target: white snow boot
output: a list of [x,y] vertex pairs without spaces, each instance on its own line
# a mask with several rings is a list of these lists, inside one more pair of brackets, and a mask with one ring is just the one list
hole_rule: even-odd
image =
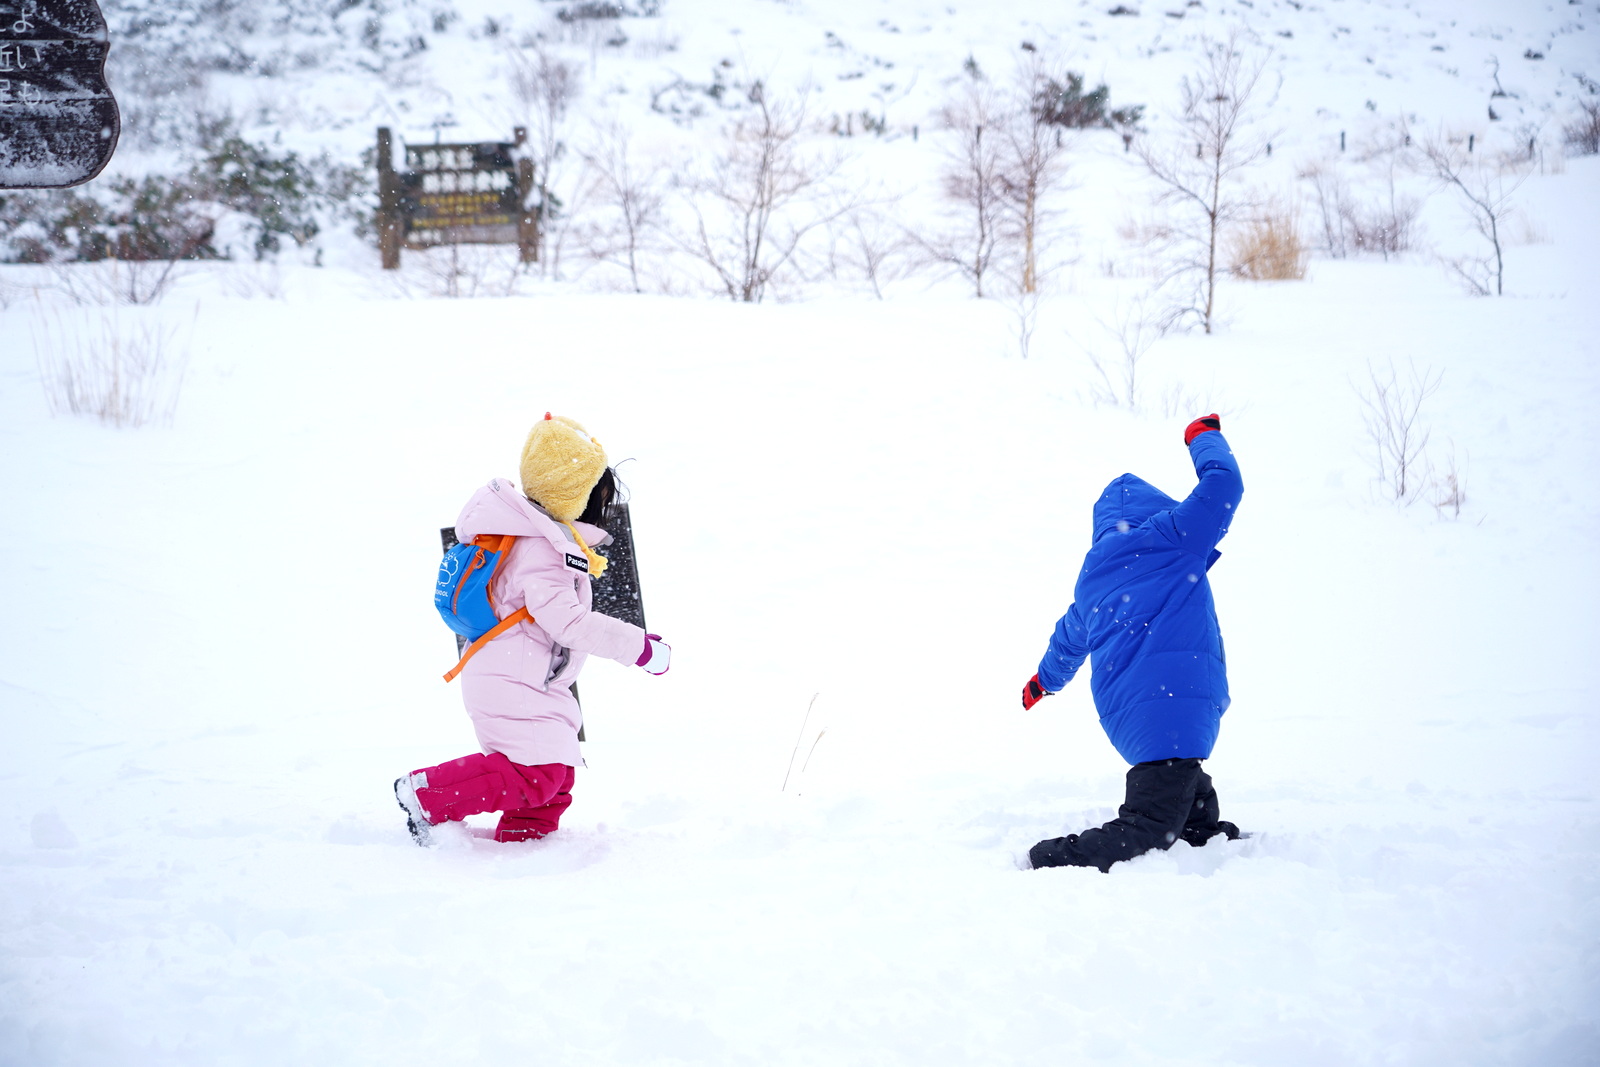
[[408,830],[418,846],[426,847],[432,844],[431,825],[416,793],[417,788],[426,788],[427,784],[426,775],[419,772],[396,779],[394,783],[394,792],[399,805],[406,815]]

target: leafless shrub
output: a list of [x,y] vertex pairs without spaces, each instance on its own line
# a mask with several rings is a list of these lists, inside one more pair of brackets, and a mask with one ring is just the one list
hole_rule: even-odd
[[1564,143],[1569,153],[1575,155],[1593,155],[1600,154],[1600,101],[1592,100],[1579,100],[1579,113],[1576,119],[1563,127]]
[[1403,376],[1391,360],[1382,371],[1369,361],[1367,382],[1353,385],[1362,406],[1364,423],[1370,448],[1368,458],[1373,467],[1377,482],[1387,496],[1396,503],[1409,504],[1429,485],[1431,472],[1427,463],[1426,450],[1431,431],[1421,418],[1423,405],[1439,390],[1443,372],[1428,368],[1420,372],[1410,362]]
[[459,299],[486,297],[508,297],[516,294],[521,273],[521,264],[515,249],[509,246],[449,244],[431,248],[414,257],[427,295]]
[[849,202],[838,197],[831,184],[841,160],[805,151],[801,136],[808,120],[803,95],[775,99],[758,79],[747,90],[751,109],[733,121],[709,171],[685,180],[686,205],[693,218],[692,232],[674,234],[674,243],[712,271],[716,289],[735,301],[759,303],[778,279],[797,268],[797,259],[809,238],[848,211]]
[[[0,276],[0,309],[6,309],[26,296],[31,295],[37,297],[40,285],[28,285]],[[21,269],[32,271],[38,268],[29,267]]]
[[1435,475],[1430,485],[1430,500],[1440,517],[1447,516],[1453,520],[1458,519],[1466,500],[1464,468],[1459,464],[1452,441],[1442,470]]
[[285,299],[285,287],[281,271],[276,261],[263,261],[252,263],[231,265],[218,271],[223,285],[232,295],[245,299],[262,298],[277,300]]
[[1387,202],[1356,207],[1347,220],[1353,247],[1357,252],[1376,252],[1386,260],[1391,256],[1413,249],[1416,239],[1416,225],[1421,205],[1416,198],[1391,196]]
[[1195,412],[1211,410],[1218,412],[1225,416],[1232,414],[1234,410],[1214,399],[1202,400],[1201,396],[1181,382],[1173,382],[1164,387],[1160,394],[1158,412],[1164,418],[1175,418],[1181,416],[1190,416]]
[[129,321],[113,308],[93,318],[69,321],[58,314],[36,317],[34,335],[36,361],[50,413],[86,416],[118,428],[171,422],[187,368],[188,352],[176,346],[177,327],[144,319]]
[[589,255],[597,261],[614,264],[627,270],[632,291],[643,292],[644,259],[656,246],[664,219],[664,168],[659,164],[641,162],[633,149],[628,132],[616,122],[598,126],[597,141],[583,156],[592,176],[595,199],[603,214],[590,233]]
[[1131,301],[1114,303],[1112,317],[1095,319],[1103,338],[1110,344],[1078,345],[1088,359],[1096,377],[1088,387],[1088,399],[1096,406],[1122,407],[1130,411],[1139,411],[1144,390],[1139,367],[1150,349],[1167,331],[1160,314],[1152,308],[1157,298],[1148,293]]
[[1012,317],[1012,333],[1021,359],[1028,359],[1031,353],[1033,340],[1037,331],[1041,296],[1037,290],[1030,292],[1018,286],[1007,293],[1002,300]]
[[1416,225],[1421,206],[1421,200],[1400,191],[1401,173],[1408,168],[1413,146],[1409,120],[1402,116],[1385,130],[1374,137],[1361,154],[1361,160],[1377,173],[1379,185],[1378,193],[1353,206],[1348,220],[1356,252],[1379,253],[1386,260],[1392,255],[1411,250],[1416,241]]
[[1310,166],[1301,171],[1300,178],[1309,184],[1321,227],[1321,246],[1332,258],[1343,259],[1350,255],[1353,245],[1350,222],[1353,212],[1349,187],[1333,167],[1319,163]]
[[1105,272],[1109,276],[1129,275],[1143,277],[1158,281],[1166,277],[1168,272],[1169,250],[1178,238],[1171,224],[1162,212],[1153,212],[1149,214],[1128,214],[1116,225],[1115,232],[1131,253],[1128,261],[1129,267],[1125,268],[1116,263],[1107,263]]
[[1269,141],[1264,133],[1252,132],[1253,106],[1270,52],[1251,45],[1250,39],[1237,31],[1224,40],[1204,40],[1204,64],[1181,82],[1181,107],[1176,117],[1182,135],[1155,142],[1141,136],[1132,146],[1144,168],[1164,189],[1163,200],[1177,207],[1179,220],[1174,229],[1181,238],[1173,271],[1195,278],[1195,294],[1184,310],[1198,320],[1206,333],[1211,333],[1216,310],[1215,293],[1224,233],[1247,205],[1240,187],[1244,172],[1265,158]]
[[1377,253],[1385,259],[1413,248],[1416,241],[1416,226],[1422,202],[1399,192],[1391,174],[1387,186],[1387,195],[1376,199],[1359,200],[1351,191],[1349,186],[1330,165],[1317,164],[1303,171],[1301,176],[1310,185],[1321,226],[1322,247],[1332,258],[1345,258],[1351,254]]
[[1547,228],[1540,222],[1523,211],[1515,211],[1508,217],[1507,234],[1507,243],[1513,245],[1534,245],[1550,243],[1551,237]]
[[884,285],[911,274],[917,265],[913,252],[920,247],[891,213],[894,200],[861,200],[848,208],[830,229],[832,238],[830,263],[834,277],[846,274],[862,279],[868,284],[877,300],[883,299]]
[[1243,279],[1255,281],[1303,280],[1310,251],[1301,235],[1298,207],[1270,201],[1241,225],[1231,241],[1231,257],[1234,273]]
[[56,288],[77,306],[146,305],[157,303],[191,269],[183,260],[173,259],[110,259],[92,263],[50,263],[48,267]]

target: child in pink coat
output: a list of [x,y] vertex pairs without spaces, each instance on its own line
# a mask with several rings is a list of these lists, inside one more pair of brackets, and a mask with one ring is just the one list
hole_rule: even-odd
[[668,670],[671,647],[634,625],[591,610],[591,579],[602,575],[606,561],[593,550],[611,539],[597,524],[616,487],[602,445],[573,420],[548,414],[530,432],[521,460],[522,491],[503,479],[492,480],[468,501],[456,523],[456,537],[464,544],[483,534],[517,535],[491,584],[492,603],[502,620],[525,608],[532,617],[485,643],[460,671],[461,693],[483,751],[400,777],[393,788],[417,844],[430,844],[430,826],[489,811],[503,812],[493,836],[500,842],[536,839],[553,832],[568,805],[579,755],[580,708],[571,688],[590,653],[662,674]]

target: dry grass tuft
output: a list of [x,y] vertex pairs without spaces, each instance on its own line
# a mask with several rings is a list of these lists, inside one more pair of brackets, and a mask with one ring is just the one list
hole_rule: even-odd
[[35,348],[40,377],[51,413],[87,416],[115,428],[171,423],[188,364],[188,352],[176,345],[176,327],[149,321],[126,321],[112,308],[88,320],[41,317],[35,325]]
[[1234,238],[1230,248],[1233,274],[1247,280],[1262,281],[1303,280],[1310,251],[1301,233],[1299,212],[1297,207],[1282,207],[1273,203],[1267,205],[1257,216],[1244,224]]

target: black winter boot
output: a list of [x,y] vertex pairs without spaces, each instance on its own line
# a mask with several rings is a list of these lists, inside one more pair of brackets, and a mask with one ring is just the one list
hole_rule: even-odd
[[[1152,761],[1134,765],[1127,773],[1126,798],[1116,819],[1102,826],[1064,837],[1038,842],[1028,854],[1034,868],[1066,865],[1092,867],[1107,873],[1112,864],[1135,857],[1153,849],[1167,849],[1194,824],[1197,833],[1204,831],[1206,838],[1222,830],[1215,816],[1215,794],[1198,758]],[[1197,810],[1197,796],[1207,801]]]

